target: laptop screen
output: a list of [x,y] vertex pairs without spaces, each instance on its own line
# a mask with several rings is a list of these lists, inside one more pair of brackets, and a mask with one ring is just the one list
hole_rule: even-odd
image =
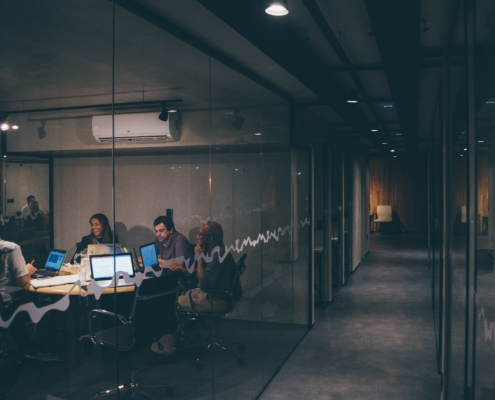
[[148,267],[154,267],[158,266],[158,260],[155,245],[154,243],[149,243],[151,244],[144,245],[140,247],[141,256],[142,258],[143,268]]
[[114,274],[114,260],[115,262],[115,271],[120,272],[126,272],[130,277],[134,277],[134,272],[132,260],[132,255],[129,253],[121,253],[123,254],[107,255],[90,255],[90,261],[92,277],[95,281],[100,280],[111,280]]
[[51,250],[45,265],[45,269],[47,270],[54,271],[59,271],[62,265],[65,258],[66,252],[67,251],[61,250]]

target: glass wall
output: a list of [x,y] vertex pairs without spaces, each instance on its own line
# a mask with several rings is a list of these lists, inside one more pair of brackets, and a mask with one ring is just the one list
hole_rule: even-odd
[[[1,288],[5,306],[2,314],[3,378],[0,388],[10,398],[36,399],[51,396],[63,399],[85,399],[133,380],[142,384],[173,384],[177,398],[255,398],[305,334],[309,323],[310,220],[309,151],[290,147],[290,103],[178,38],[180,29],[173,35],[166,2],[153,10],[125,10],[110,2],[89,1],[54,1],[39,7],[23,0],[6,5],[10,20],[0,28],[6,63],[0,95],[0,108],[11,127],[3,135],[3,164],[2,219],[5,225],[3,239],[19,244],[25,261],[43,267],[53,247],[67,253],[58,278],[36,279],[25,285],[11,274]],[[198,286],[202,267],[230,272],[243,255],[247,255],[234,307],[196,315],[176,311],[176,296]],[[157,241],[157,251],[167,242],[153,222],[159,216],[169,216],[175,227],[165,230],[179,233],[187,255],[172,256],[153,270],[139,263],[141,246]],[[18,218],[27,196],[33,194],[41,207],[31,217],[41,216],[43,225],[27,240],[19,240],[26,219]],[[111,259],[113,285],[102,289],[95,280],[99,252],[123,254]],[[203,353],[210,338],[224,339],[229,353],[219,348]],[[223,237],[203,230],[207,220],[221,225]],[[164,387],[146,388],[152,395],[164,397],[170,390]],[[85,248],[91,254],[90,266],[82,276],[79,266],[86,266]],[[77,276],[75,283],[54,282],[67,274]],[[127,257],[132,267],[126,274],[114,273],[122,268]],[[114,286],[118,274],[130,285]],[[227,303],[227,298],[213,292],[209,296]],[[220,249],[220,262],[215,264],[215,248]],[[121,389],[112,398],[124,397],[126,390]],[[9,254],[1,259],[8,266]],[[98,330],[108,336],[94,336]],[[211,278],[216,285],[222,278]]]

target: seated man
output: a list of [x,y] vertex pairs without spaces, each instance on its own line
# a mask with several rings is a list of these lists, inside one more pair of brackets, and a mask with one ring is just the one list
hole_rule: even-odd
[[22,287],[29,283],[31,279],[31,276],[37,269],[30,263],[25,262],[20,246],[12,242],[5,241],[0,239],[0,254],[1,258],[0,267],[0,286],[18,286]]
[[[197,243],[194,250],[196,254],[203,254],[197,261],[197,270],[198,288],[187,291],[178,297],[178,305],[185,311],[196,311],[201,312],[225,310],[230,304],[221,292],[230,291],[235,272],[235,262],[230,252],[221,263],[220,257],[225,255],[225,246],[223,242],[223,231],[221,225],[215,222],[207,222],[202,224],[196,237]],[[205,293],[206,291],[217,291],[220,293]]]
[[[190,251],[190,244],[186,237],[175,230],[174,222],[169,216],[160,216],[154,220],[154,228],[156,237],[155,242],[155,246],[156,250],[159,255],[159,261],[161,267],[165,262],[163,261],[175,259],[182,256],[186,259],[191,258]],[[173,260],[170,265],[170,271],[180,271],[186,273],[185,261],[179,262]]]
[[[236,269],[234,258],[229,252],[222,262],[219,257],[225,255],[225,246],[223,242],[223,231],[221,225],[215,222],[207,222],[202,224],[196,237],[197,242],[194,251],[198,254],[197,269],[198,288],[188,290],[177,297],[177,306],[184,311],[206,312],[211,311],[222,311],[227,309],[230,305],[226,296],[221,292],[230,291]],[[162,356],[175,356],[177,342],[184,338],[186,328],[182,321],[175,334],[166,334],[151,345],[151,351]],[[164,362],[159,359],[148,359],[149,363]],[[219,293],[207,293],[202,290],[219,291]]]

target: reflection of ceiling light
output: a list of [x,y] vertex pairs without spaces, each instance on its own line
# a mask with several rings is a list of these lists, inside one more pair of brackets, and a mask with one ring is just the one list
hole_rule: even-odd
[[260,133],[256,133],[253,135],[257,136],[261,136],[263,134]]
[[487,104],[495,104],[495,98],[491,98],[487,100],[486,103]]
[[270,15],[275,16],[284,16],[288,14],[289,13],[288,9],[287,0],[272,0],[268,2],[267,1],[265,12]]
[[358,103],[358,97],[357,99],[358,93],[356,89],[350,89],[348,94],[347,103],[349,103],[353,104]]

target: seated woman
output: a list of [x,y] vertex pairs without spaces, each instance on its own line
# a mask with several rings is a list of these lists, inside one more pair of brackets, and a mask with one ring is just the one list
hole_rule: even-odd
[[[90,220],[91,233],[87,236],[83,236],[80,242],[76,243],[76,250],[75,254],[79,253],[88,247],[89,244],[104,244],[113,243],[115,237],[115,243],[118,243],[119,241],[118,237],[112,231],[108,219],[104,214],[99,213],[92,216]],[[74,256],[70,262],[73,263],[74,261]]]

